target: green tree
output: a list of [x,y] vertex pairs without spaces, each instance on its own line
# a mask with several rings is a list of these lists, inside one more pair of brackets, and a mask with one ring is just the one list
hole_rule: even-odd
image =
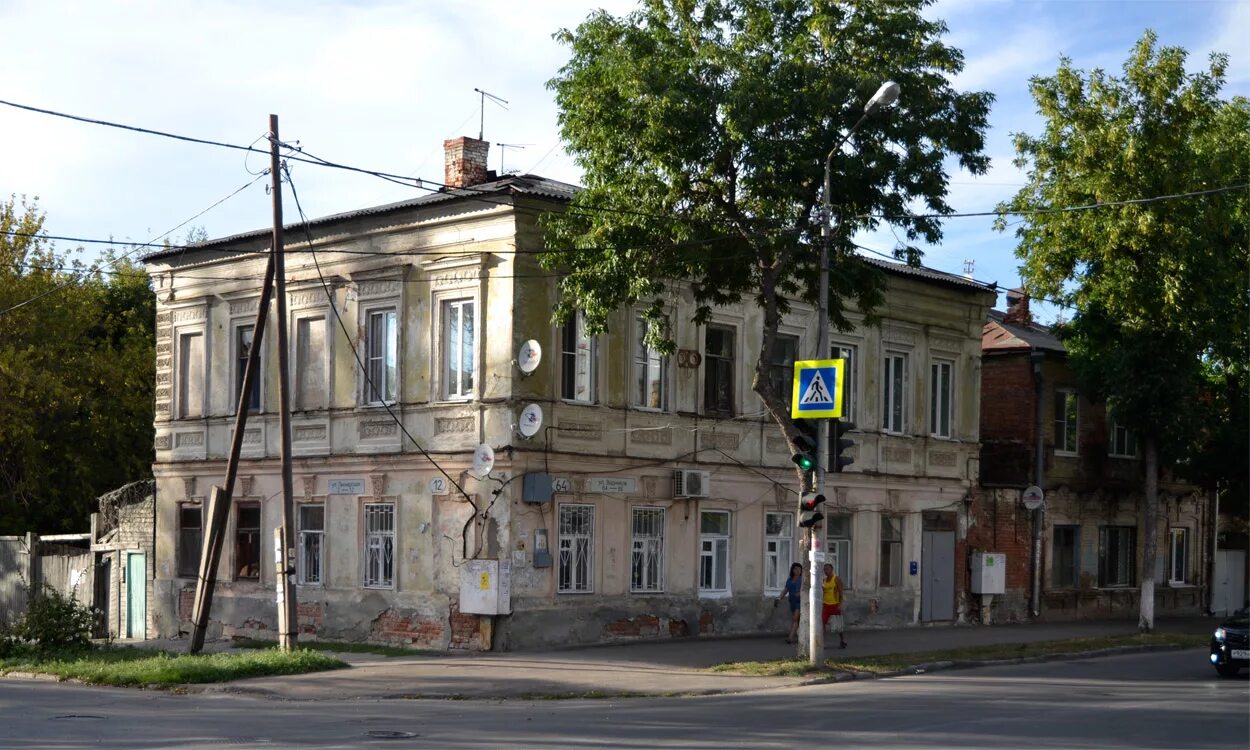
[[[1157,546],[1158,482],[1161,469],[1174,465],[1201,438],[1200,419],[1212,373],[1244,371],[1247,325],[1248,212],[1247,189],[1085,210],[1030,214],[1017,231],[1026,287],[1034,295],[1057,298],[1075,308],[1073,319],[1059,329],[1079,378],[1093,397],[1108,400],[1118,421],[1139,433],[1145,462],[1142,519],[1146,539],[1139,574],[1141,584],[1140,629],[1153,629],[1154,575]],[[1213,53],[1205,70],[1187,73],[1185,49],[1157,45],[1157,35],[1148,31],[1132,50],[1118,78],[1098,69],[1083,72],[1063,57],[1056,75],[1031,79],[1031,90],[1045,125],[1040,135],[1016,134],[1017,165],[1028,169],[1028,184],[1005,207],[1024,211],[1039,206],[1068,207],[1211,190],[1250,182],[1250,105],[1245,98],[1220,99],[1228,56]]]
[[[838,219],[833,245],[829,309],[833,326],[846,331],[848,305],[870,314],[882,299],[884,276],[856,255],[851,237],[880,223],[873,215],[888,214],[910,242],[941,240],[941,220],[908,213],[947,214],[947,168],[952,160],[973,173],[984,173],[989,161],[982,153],[990,93],[957,93],[948,80],[963,68],[962,53],[940,41],[946,25],[920,15],[929,0],[848,3],[823,0],[646,0],[634,13],[618,18],[599,10],[573,31],[563,30],[556,37],[571,48],[571,58],[549,85],[557,99],[562,138],[584,172],[584,187],[565,212],[547,217],[545,267],[562,271],[556,321],[582,310],[591,332],[603,332],[612,313],[638,301],[647,305],[648,343],[670,353],[674,345],[662,323],[663,302],[675,281],[689,283],[696,303],[694,322],[707,321],[713,307],[753,298],[763,310],[762,342],[752,384],[793,449],[799,433],[766,373],[778,325],[792,298],[817,301],[821,193],[826,155],[860,117],[865,104],[884,80],[898,81],[904,94],[898,109],[878,114],[850,139],[845,153],[835,156],[831,201]],[[917,263],[920,251],[909,246],[897,252]]]
[[75,257],[79,251],[60,252],[41,236],[44,218],[35,204],[14,198],[0,202],[0,391],[5,395],[0,401],[0,533],[84,531],[98,495],[149,474],[153,456],[152,437],[154,373],[154,301],[145,272],[130,262],[106,256],[108,274],[88,267]]

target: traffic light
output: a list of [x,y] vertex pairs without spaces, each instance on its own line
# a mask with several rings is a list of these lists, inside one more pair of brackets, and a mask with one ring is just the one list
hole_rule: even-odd
[[846,451],[854,446],[854,441],[844,435],[849,431],[855,429],[854,423],[833,419],[831,427],[831,448],[830,471],[837,473],[843,472],[844,467],[854,463],[853,457],[843,455]]
[[822,520],[824,516],[818,507],[827,500],[824,495],[811,492],[805,492],[801,494],[799,508],[799,526],[803,528],[810,528]]
[[802,431],[795,439],[796,452],[793,454],[791,459],[802,471],[807,472],[814,470],[816,465],[816,461],[815,452],[816,444],[814,440]]

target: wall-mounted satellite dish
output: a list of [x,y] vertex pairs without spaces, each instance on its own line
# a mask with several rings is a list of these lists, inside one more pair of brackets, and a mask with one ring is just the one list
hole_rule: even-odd
[[518,430],[523,437],[528,438],[533,437],[542,426],[543,418],[543,414],[541,408],[538,404],[529,404],[522,411],[519,418]]
[[479,479],[483,479],[489,475],[494,466],[495,458],[493,449],[490,445],[483,443],[476,448],[473,455],[472,464],[472,473]]
[[540,344],[535,340],[531,339],[526,341],[522,344],[518,353],[517,363],[522,372],[526,374],[531,374],[538,366],[542,357],[542,349]]

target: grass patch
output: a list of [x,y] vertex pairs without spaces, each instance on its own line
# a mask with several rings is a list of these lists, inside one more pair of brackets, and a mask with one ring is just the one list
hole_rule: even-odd
[[[372,654],[390,657],[419,656],[448,656],[448,652],[425,649],[409,648],[368,643],[346,643],[311,641],[299,639],[299,648],[322,652]],[[234,647],[240,649],[274,649],[274,642],[251,639],[243,639],[232,642]]]
[[1132,634],[1010,644],[993,644],[953,649],[856,657],[839,656],[825,661],[822,665],[814,666],[804,660],[788,659],[770,661],[732,662],[711,667],[712,671],[734,673],[754,676],[787,677],[816,676],[840,672],[862,672],[879,674],[901,671],[921,664],[949,661],[963,662],[992,661],[1028,657],[1096,652],[1104,649],[1145,646],[1200,647],[1208,644],[1209,636],[1202,634],[1154,633]]
[[129,647],[18,656],[0,660],[0,674],[11,672],[29,672],[76,680],[91,684],[118,686],[152,686],[169,687],[183,684],[224,682],[253,677],[299,674],[343,668],[347,666],[343,661],[307,649],[286,653],[273,649],[246,653],[188,654],[173,654]]

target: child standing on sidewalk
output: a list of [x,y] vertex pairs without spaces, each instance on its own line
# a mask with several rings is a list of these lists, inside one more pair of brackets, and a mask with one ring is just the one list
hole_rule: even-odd
[[842,589],[841,579],[835,574],[832,563],[825,563],[823,567],[824,577],[822,584],[822,622],[827,633],[831,619],[834,630],[838,633],[840,641],[840,648],[846,648],[847,644],[844,637],[844,623],[841,611]]

